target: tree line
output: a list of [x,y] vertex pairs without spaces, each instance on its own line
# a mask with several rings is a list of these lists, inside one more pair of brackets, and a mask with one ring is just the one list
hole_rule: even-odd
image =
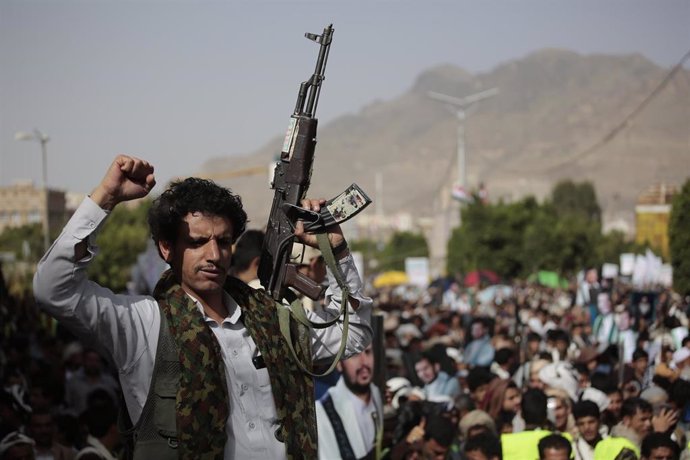
[[[477,198],[461,208],[461,226],[454,229],[448,242],[447,269],[449,274],[464,273],[478,269],[490,269],[506,279],[524,279],[539,270],[552,270],[567,278],[585,267],[598,267],[605,262],[618,262],[620,253],[628,252],[641,253],[646,248],[627,239],[622,232],[614,231],[602,235],[601,211],[593,185],[589,182],[576,183],[568,180],[556,184],[548,198],[540,203],[532,196],[513,202],[484,203]],[[97,237],[100,254],[89,267],[89,274],[93,280],[117,292],[124,291],[137,256],[145,250],[149,234],[145,218],[151,202],[145,200],[137,207],[120,206],[115,209]],[[368,240],[352,241],[351,248],[362,253],[368,266],[380,271],[403,270],[406,257],[425,257],[430,254],[425,238],[418,232],[396,232],[383,244]],[[681,294],[690,294],[690,185],[690,178],[674,198],[669,227],[671,263],[674,270],[674,289]],[[17,261],[37,263],[43,251],[40,223],[7,230],[0,234],[0,252],[12,254]]]

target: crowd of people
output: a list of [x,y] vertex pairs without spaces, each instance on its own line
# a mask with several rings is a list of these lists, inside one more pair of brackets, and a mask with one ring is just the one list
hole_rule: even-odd
[[[373,348],[340,363],[337,372],[317,385],[317,412],[320,458],[354,458],[429,459],[628,459],[688,458],[686,431],[690,428],[690,344],[687,301],[668,290],[637,292],[623,282],[598,284],[595,271],[590,269],[585,280],[569,289],[554,289],[524,282],[490,289],[495,294],[489,298],[477,287],[466,287],[454,280],[440,280],[424,291],[407,286],[371,291],[384,325],[381,341],[385,351],[384,382],[374,382],[375,371]],[[2,281],[2,391],[0,395],[0,458],[25,458],[15,452],[31,449],[37,459],[116,458],[122,447],[117,415],[122,398],[113,368],[91,344],[80,342],[73,334],[37,309],[31,296],[12,296]],[[587,295],[578,295],[588,283]]]
[[[0,460],[65,459],[176,458],[464,459],[469,460],[643,459],[650,460],[689,458],[687,431],[690,427],[690,338],[688,334],[688,299],[662,288],[635,289],[623,279],[600,279],[594,268],[569,288],[551,288],[517,280],[508,285],[468,286],[461,279],[438,279],[425,289],[406,285],[381,290],[363,285],[340,227],[329,228],[328,242],[335,257],[327,262],[315,249],[317,237],[296,229],[304,250],[293,258],[297,273],[327,287],[323,299],[303,299],[302,319],[291,324],[279,319],[300,313],[299,304],[281,304],[257,288],[262,232],[244,231],[246,219],[239,197],[209,181],[190,179],[172,184],[152,205],[148,220],[157,251],[170,267],[161,277],[153,293],[117,294],[88,280],[86,268],[96,252],[94,235],[117,203],[147,195],[154,183],[153,167],[143,160],[119,155],[91,196],[86,198],[39,265],[33,291],[11,292],[0,275]],[[301,205],[317,212],[323,200],[305,200]],[[307,321],[331,324],[327,327],[307,327]],[[335,365],[336,373],[319,373]]]
[[688,300],[666,289],[636,291],[623,280],[598,280],[597,271],[591,268],[580,282],[562,290],[525,283],[477,289],[452,280],[440,281],[422,293],[405,286],[374,294],[385,319],[386,381],[388,437],[391,458],[516,459],[565,459],[682,458],[690,457],[686,432],[690,427],[690,338],[688,334]]

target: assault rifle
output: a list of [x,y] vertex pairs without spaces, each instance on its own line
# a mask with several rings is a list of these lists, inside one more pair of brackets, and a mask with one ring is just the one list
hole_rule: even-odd
[[309,79],[301,83],[294,112],[291,116],[279,159],[275,167],[271,188],[275,190],[274,197],[265,235],[258,272],[259,279],[266,292],[279,302],[284,299],[293,300],[294,294],[287,288],[293,288],[316,301],[323,293],[324,288],[297,270],[298,265],[290,260],[294,238],[294,230],[298,220],[304,221],[305,231],[323,233],[328,227],[349,219],[367,206],[371,201],[355,183],[337,197],[327,202],[318,213],[305,210],[300,207],[310,184],[316,143],[317,121],[315,114],[334,30],[331,24],[323,30],[321,35],[306,33],[305,37],[321,45],[315,71]]

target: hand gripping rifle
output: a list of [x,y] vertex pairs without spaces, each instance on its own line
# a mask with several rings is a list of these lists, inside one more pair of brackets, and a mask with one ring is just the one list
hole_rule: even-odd
[[[298,265],[290,261],[294,237],[295,226],[298,220],[304,220],[305,231],[324,233],[328,227],[347,220],[366,207],[371,201],[356,184],[351,185],[344,193],[326,203],[319,213],[305,210],[300,207],[310,184],[316,143],[317,120],[314,116],[323,80],[334,29],[329,24],[320,35],[305,33],[306,37],[321,45],[314,74],[301,84],[294,112],[291,116],[279,160],[275,167],[272,187],[275,191],[260,260],[258,275],[262,285],[276,301],[294,300],[294,294],[287,288],[293,288],[316,301],[325,289],[297,270]],[[323,248],[320,242],[320,247],[324,253],[330,248]]]
[[[334,30],[329,24],[320,35],[306,33],[305,37],[321,45],[315,71],[309,79],[301,83],[295,108],[290,120],[279,159],[275,167],[272,185],[274,197],[264,239],[258,272],[258,277],[266,291],[277,303],[281,330],[291,348],[291,318],[308,327],[323,328],[334,324],[338,319],[322,323],[315,323],[309,320],[291,288],[315,300],[323,294],[324,288],[297,270],[299,265],[290,260],[295,237],[294,232],[298,220],[303,220],[305,231],[316,233],[320,248],[342,291],[341,308],[344,313],[341,347],[329,369],[322,376],[331,371],[344,351],[347,333],[348,316],[346,312],[349,293],[345,282],[333,255],[326,233],[328,227],[344,222],[365,208],[372,200],[354,183],[341,194],[326,203],[318,213],[306,210],[300,207],[310,184],[316,143],[317,121],[315,114]],[[283,308],[282,303],[284,299],[292,303],[290,308]],[[297,360],[304,372],[312,373]]]

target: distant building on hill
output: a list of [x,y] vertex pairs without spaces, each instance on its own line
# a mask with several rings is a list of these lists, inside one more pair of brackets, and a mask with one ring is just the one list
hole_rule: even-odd
[[642,244],[647,244],[656,252],[662,254],[664,258],[669,258],[669,247],[668,228],[673,196],[679,191],[676,186],[661,183],[651,187],[639,196],[635,210],[636,218],[636,233],[635,242]]
[[7,228],[13,228],[35,223],[42,224],[44,220],[46,205],[48,209],[48,222],[51,230],[63,225],[67,217],[65,191],[48,189],[48,197],[46,201],[46,191],[41,188],[37,188],[29,181],[15,183],[10,186],[0,187],[0,234]]

